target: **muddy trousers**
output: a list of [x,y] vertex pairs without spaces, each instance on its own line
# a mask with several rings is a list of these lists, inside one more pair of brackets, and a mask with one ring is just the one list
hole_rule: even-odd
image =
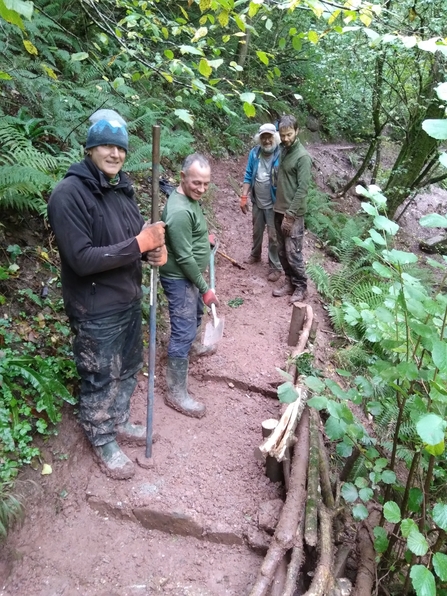
[[275,228],[273,208],[266,209],[262,209],[257,206],[256,203],[252,203],[253,242],[251,253],[251,256],[259,260],[261,257],[263,238],[265,229],[267,226],[268,238],[268,257],[269,265],[271,270],[282,270],[281,264],[278,255],[278,251],[277,236]]
[[88,321],[70,320],[71,326],[75,336],[73,344],[74,359],[80,376],[79,415],[80,422],[91,444],[97,446],[107,444],[115,439],[117,425],[128,421],[130,409],[130,400],[137,383],[137,374],[143,364],[142,321],[141,305],[139,301],[125,311],[110,316]]
[[284,270],[285,276],[290,278],[293,286],[303,290],[307,290],[307,279],[302,251],[303,246],[304,228],[304,217],[297,217],[292,227],[290,236],[284,236],[282,232],[281,227],[284,215],[280,213],[275,212],[274,217],[278,243],[278,252],[280,261]]
[[186,278],[172,278],[160,277],[160,281],[168,301],[171,329],[171,333],[168,348],[168,358],[188,358],[191,347],[201,323],[204,310],[204,305],[201,294],[196,286]]

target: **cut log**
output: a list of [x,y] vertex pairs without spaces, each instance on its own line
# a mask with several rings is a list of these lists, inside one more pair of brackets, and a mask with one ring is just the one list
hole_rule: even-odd
[[305,409],[301,418],[298,429],[298,440],[294,447],[289,490],[286,499],[276,530],[268,551],[259,571],[255,584],[250,592],[250,596],[265,596],[274,578],[276,569],[286,552],[294,546],[297,527],[302,517],[306,495],[306,478],[308,462],[309,434],[309,420],[308,409]]
[[275,457],[278,462],[283,461],[287,455],[287,449],[294,444],[296,439],[294,435],[297,424],[300,419],[306,403],[307,395],[307,390],[297,386],[295,388],[299,395],[295,402],[289,404],[276,427],[272,432],[270,436],[266,438],[259,448],[259,452],[265,457],[268,455]]
[[295,383],[297,380],[297,369],[294,360],[299,355],[305,351],[306,345],[308,341],[313,323],[313,311],[311,305],[303,305],[300,303],[296,303],[301,306],[305,306],[305,322],[297,344],[296,343],[296,348],[292,351],[291,356],[292,363],[289,366],[287,370],[292,376]]
[[319,446],[320,479],[320,485],[324,504],[331,510],[335,507],[335,502],[332,489],[329,470],[329,460],[323,437],[322,431],[320,429],[318,434]]
[[304,524],[300,522],[298,525],[296,533],[295,544],[292,550],[290,562],[288,566],[286,581],[282,595],[283,596],[291,596],[295,593],[297,580],[300,570],[304,560],[303,539],[303,530]]
[[317,412],[310,408],[310,431],[309,438],[310,442],[308,474],[307,497],[305,513],[304,536],[305,543],[311,547],[316,547],[318,539],[318,509],[317,509],[319,497],[318,491],[319,483],[319,474],[320,468],[319,464],[318,425]]
[[360,527],[357,533],[357,543],[360,562],[357,572],[356,580],[352,596],[371,596],[376,574],[376,556],[372,536],[371,527],[375,527],[379,523],[381,515],[379,511],[375,510],[370,513],[369,520],[369,524],[365,521]]
[[334,549],[332,535],[332,515],[320,501],[318,509],[321,533],[320,542],[320,558],[313,578],[309,589],[304,596],[326,596],[330,590],[334,582],[332,573]]

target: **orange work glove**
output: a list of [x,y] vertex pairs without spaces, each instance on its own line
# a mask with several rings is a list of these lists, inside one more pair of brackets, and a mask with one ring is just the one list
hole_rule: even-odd
[[215,293],[213,289],[209,289],[206,293],[202,295],[202,298],[206,306],[211,307],[212,303],[213,304],[217,307],[219,306],[219,302]]
[[208,236],[209,242],[211,246],[215,246],[216,242],[216,239],[214,234],[209,234]]
[[248,199],[247,195],[242,195],[240,198],[240,208],[243,214],[244,212],[244,214],[248,213],[249,209],[248,205],[247,204],[247,199]]

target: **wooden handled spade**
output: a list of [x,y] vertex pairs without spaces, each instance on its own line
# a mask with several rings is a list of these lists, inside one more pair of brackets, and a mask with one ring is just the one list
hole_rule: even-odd
[[[204,346],[210,346],[219,342],[223,335],[224,325],[224,317],[218,319],[216,307],[213,303],[211,309],[213,317],[213,321],[208,322],[205,328],[204,341]],[[210,258],[210,288],[215,290],[215,256],[218,246],[217,240],[211,251]]]

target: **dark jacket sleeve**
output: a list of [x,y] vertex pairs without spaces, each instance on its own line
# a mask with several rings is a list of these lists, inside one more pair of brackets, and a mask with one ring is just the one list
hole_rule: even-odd
[[[141,254],[135,237],[139,232],[143,224],[137,213],[132,218],[121,221],[117,218],[114,226],[105,226],[102,218],[97,216],[94,211],[94,207],[89,205],[79,188],[69,178],[62,181],[52,194],[48,207],[48,215],[61,255],[75,272],[78,276],[85,276],[124,266],[133,262],[137,259],[141,259]],[[99,245],[101,239],[106,239],[103,245]]]

